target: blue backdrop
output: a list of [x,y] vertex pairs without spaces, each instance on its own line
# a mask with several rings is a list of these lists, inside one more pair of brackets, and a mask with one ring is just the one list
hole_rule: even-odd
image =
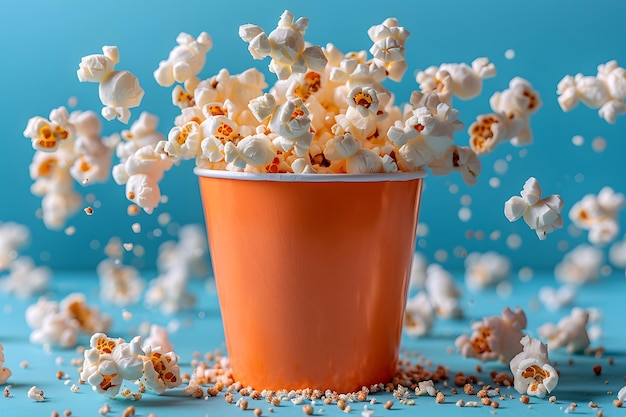
[[[320,46],[332,41],[342,51],[369,49],[368,28],[392,15],[412,33],[406,45],[409,70],[401,83],[387,83],[399,102],[407,101],[411,91],[417,88],[413,72],[443,62],[469,62],[484,55],[497,65],[498,77],[485,81],[483,95],[469,102],[455,101],[467,128],[477,115],[490,112],[488,101],[493,92],[505,89],[513,76],[525,77],[540,92],[544,105],[531,121],[536,143],[523,149],[504,144],[482,159],[484,169],[477,186],[467,188],[458,176],[428,177],[420,218],[424,227],[417,248],[452,269],[462,265],[462,252],[495,250],[511,257],[515,267],[552,268],[565,252],[586,239],[568,232],[569,220],[565,219],[565,227],[541,241],[521,222],[509,223],[503,215],[504,200],[519,193],[526,178],[536,176],[547,194],[560,193],[565,202],[565,218],[571,205],[587,193],[597,193],[605,184],[620,192],[626,192],[622,171],[624,164],[626,115],[611,126],[597,116],[596,111],[580,105],[571,113],[563,113],[557,104],[556,85],[565,74],[595,75],[597,65],[613,59],[626,66],[625,27],[626,3],[622,1],[550,1],[528,0],[521,2],[485,1],[328,1],[302,2],[268,1],[192,2],[110,0],[105,2],[26,0],[0,3],[0,57],[2,151],[0,155],[0,221],[14,221],[30,226],[33,241],[23,253],[55,268],[93,268],[103,257],[103,247],[112,236],[146,247],[145,266],[153,266],[157,246],[175,230],[159,226],[158,215],[167,212],[175,224],[203,222],[197,182],[192,172],[193,163],[185,163],[166,174],[161,190],[170,198],[152,216],[127,217],[123,188],[112,182],[80,188],[83,195],[92,194],[100,204],[91,217],[80,212],[68,222],[77,229],[73,235],[47,230],[36,216],[41,198],[31,195],[28,167],[34,151],[22,134],[28,119],[35,115],[47,116],[51,109],[67,103],[70,96],[78,97],[77,109],[101,109],[95,83],[80,84],[75,74],[82,56],[100,52],[102,45],[118,45],[122,57],[119,67],[133,71],[147,92],[140,108],[134,110],[131,122],[144,110],[160,116],[160,131],[166,135],[178,110],[170,104],[170,89],[158,87],[151,74],[161,60],[166,58],[181,30],[196,36],[203,30],[211,34],[214,44],[201,77],[209,77],[225,66],[234,74],[254,65],[265,72],[270,84],[276,77],[267,71],[267,61],[254,61],[237,33],[239,24],[254,23],[270,31],[286,7],[296,15],[311,18],[305,39]],[[519,235],[522,246],[511,251],[504,242],[511,233]],[[591,144],[594,137],[606,138],[606,151],[593,152]],[[116,121],[103,123],[105,135],[127,127]],[[458,211],[465,204],[473,213],[469,221],[460,221]],[[466,130],[457,133],[456,143],[466,144]],[[507,161],[505,174],[497,173],[493,166]],[[574,134],[585,138],[583,146],[572,145]],[[130,230],[134,222],[142,223],[141,234]],[[513,59],[504,58],[507,48],[516,51]],[[492,177],[500,179],[498,188],[489,184]]]

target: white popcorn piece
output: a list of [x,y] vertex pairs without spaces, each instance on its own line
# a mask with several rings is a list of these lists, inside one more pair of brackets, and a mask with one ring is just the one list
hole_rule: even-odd
[[464,357],[474,357],[484,362],[489,361],[499,360],[503,363],[509,363],[510,360],[523,350],[520,341],[524,336],[523,331],[526,328],[527,320],[525,312],[519,308],[513,311],[507,306],[502,312],[502,316],[483,317],[482,321],[471,323],[472,332],[471,336],[463,335],[459,336],[455,341],[456,346]]
[[563,283],[569,284],[580,285],[597,280],[600,275],[600,269],[604,262],[604,254],[599,248],[586,244],[580,244],[564,255],[563,259],[555,266],[554,273],[557,280]]
[[103,55],[97,54],[82,57],[77,74],[80,82],[99,82],[99,96],[103,105],[102,114],[105,119],[110,120],[116,118],[126,124],[130,117],[129,108],[139,107],[145,91],[140,87],[137,77],[128,71],[113,70],[115,66],[119,61],[119,52],[117,46],[103,46]]
[[430,163],[428,167],[434,175],[446,175],[455,171],[460,172],[464,183],[471,186],[477,184],[477,178],[480,174],[482,170],[482,165],[475,152],[470,147],[461,147],[456,145],[452,145],[447,150],[445,154],[440,158]]
[[579,307],[574,307],[571,311],[570,315],[562,318],[556,325],[552,323],[546,323],[537,328],[540,338],[547,340],[548,349],[555,350],[565,348],[568,353],[582,352],[590,343],[590,339],[586,328],[589,318],[589,314],[586,310]]
[[625,402],[626,400],[626,386],[624,386],[618,391],[617,398],[620,401]]
[[548,357],[548,349],[540,340],[532,338],[528,336],[524,336],[520,342],[524,349],[510,361],[510,368],[514,378],[514,387],[518,393],[543,398],[555,389],[558,383],[559,377],[557,372],[551,364]]
[[30,231],[27,226],[13,222],[0,222],[0,272],[10,267],[11,263],[18,257],[19,249],[27,245],[30,240]]
[[159,271],[164,272],[174,268],[181,267],[185,268],[191,277],[206,278],[210,268],[208,261],[208,251],[207,236],[204,227],[198,224],[187,224],[180,227],[177,234],[178,238],[177,242],[172,240],[164,242],[159,245],[156,263]]
[[121,165],[139,149],[145,146],[155,147],[161,141],[166,139],[157,129],[159,119],[154,115],[147,112],[142,112],[137,120],[132,123],[130,128],[121,132],[122,141],[116,145],[116,155],[120,160]]
[[493,286],[503,281],[507,280],[510,274],[510,259],[493,251],[483,253],[475,252],[468,254],[464,261],[465,269],[465,282],[468,288],[478,290]]
[[196,299],[187,289],[189,274],[188,270],[183,266],[176,266],[160,274],[160,275],[150,282],[144,298],[145,304],[150,308],[158,308],[165,314],[173,314],[191,308],[195,305]]
[[11,377],[12,373],[10,369],[4,366],[5,359],[3,350],[4,348],[2,344],[0,342],[0,385],[6,384],[9,378]]
[[597,196],[593,194],[587,194],[579,201],[574,204],[570,210],[569,215],[570,220],[578,227],[584,230],[589,230],[588,239],[590,243],[601,245],[613,241],[619,232],[619,213],[626,204],[626,199],[623,193],[617,193],[610,187],[606,186],[601,189]]
[[75,132],[73,126],[70,122],[70,115],[65,107],[61,107],[51,110],[49,120],[37,115],[29,120],[23,134],[26,138],[30,138],[34,149],[43,152],[54,152],[63,142],[73,142]]
[[177,162],[182,159],[185,160],[196,158],[201,152],[202,132],[199,124],[194,121],[190,121],[181,126],[174,126],[169,132],[167,141],[159,143],[157,146],[163,146],[164,153],[175,162]]
[[577,292],[576,287],[569,285],[563,285],[557,289],[547,286],[543,286],[539,289],[538,296],[539,299],[546,309],[550,311],[555,311],[572,304],[576,296]]
[[163,351],[167,352],[171,352],[174,350],[172,345],[169,340],[169,335],[167,330],[165,327],[155,324],[151,324],[148,337],[144,338],[142,349],[147,352],[149,350],[154,347],[160,347]]
[[239,168],[244,169],[248,166],[257,167],[262,167],[270,164],[273,160],[276,154],[276,149],[267,135],[261,134],[246,137],[240,140],[236,145],[232,142],[225,142],[224,151],[225,161]]
[[351,90],[346,98],[349,107],[356,110],[359,115],[364,118],[374,118],[378,116],[380,103],[377,92],[374,88],[368,87],[356,86]]
[[286,9],[281,16],[277,27],[268,36],[260,27],[250,24],[240,26],[239,35],[244,41],[250,43],[248,48],[254,59],[262,59],[270,55],[271,59],[269,66],[270,71],[276,74],[279,79],[283,80],[287,78],[293,73],[302,73],[311,70],[321,72],[325,67],[327,60],[319,46],[306,46],[303,36],[308,25],[308,19],[302,17],[294,21],[294,16]]
[[20,298],[25,299],[41,293],[47,290],[51,275],[51,271],[48,267],[42,266],[36,267],[33,262],[32,258],[23,256],[12,261],[9,268],[9,275],[0,279],[0,291],[15,295]]
[[263,95],[253,99],[249,101],[248,107],[256,119],[260,122],[265,120],[272,115],[276,107],[276,99],[272,94],[266,93]]
[[425,281],[427,276],[427,271],[428,261],[425,255],[420,252],[415,252],[412,259],[411,269],[409,283],[410,288],[414,288],[423,289],[425,285]]
[[27,394],[28,398],[34,401],[41,402],[45,401],[45,399],[43,391],[38,389],[37,386],[33,386],[28,390]]
[[409,298],[406,305],[403,323],[404,332],[408,335],[414,337],[420,337],[429,333],[433,325],[435,313],[434,309],[430,302],[428,295],[424,292],[419,292],[414,296]]
[[176,387],[182,384],[182,379],[180,375],[180,369],[178,365],[178,357],[174,352],[170,351],[164,352],[160,346],[153,348],[149,346],[145,349],[145,357],[143,367],[143,375],[140,380],[147,388],[152,390],[161,395],[167,389]]
[[182,32],[177,36],[176,41],[178,45],[171,50],[167,59],[160,62],[158,67],[154,72],[154,77],[158,84],[162,86],[169,87],[175,83],[173,82],[184,83],[197,75],[205,65],[206,55],[212,47],[212,40],[209,34],[202,32],[195,38],[189,34]]
[[272,115],[268,124],[268,128],[274,133],[278,135],[273,141],[274,146],[279,150],[283,152],[287,152],[293,149],[297,156],[303,157],[307,152],[311,144],[313,137],[310,127],[311,121],[308,110],[301,99],[297,98],[292,100],[288,100],[277,107]]
[[420,396],[428,394],[428,395],[432,396],[436,396],[437,392],[437,391],[434,386],[434,384],[432,380],[428,380],[424,381],[420,381],[414,391],[416,396]]
[[124,307],[136,304],[138,302],[145,287],[145,281],[140,275],[138,270],[131,266],[121,264],[110,258],[100,262],[97,267],[97,273],[99,277],[100,289],[99,287],[100,298],[106,302],[113,304],[119,307]]
[[70,319],[77,320],[80,326],[81,331],[87,333],[104,332],[108,330],[111,324],[111,317],[101,312],[95,307],[89,306],[86,301],[86,296],[82,293],[71,293],[59,302],[59,310],[68,315]]
[[491,152],[501,143],[507,141],[511,138],[516,136],[518,132],[520,132],[524,125],[524,121],[519,118],[509,118],[502,114],[498,113],[491,113],[489,114],[479,115],[474,123],[472,123],[468,129],[468,133],[470,137],[469,144],[472,150],[479,155],[483,155]]
[[609,249],[608,256],[610,261],[613,266],[620,268],[626,268],[626,239],[623,238],[621,241],[617,241],[612,244]]
[[528,226],[535,231],[540,240],[544,240],[549,232],[562,228],[563,224],[563,220],[560,214],[564,204],[560,196],[555,194],[541,199],[542,192],[540,184],[534,177],[530,177],[525,183],[520,197],[514,196],[505,202],[504,209],[504,213],[507,219],[511,222],[515,221],[522,217]]
[[463,312],[460,306],[459,300],[461,292],[455,283],[451,274],[438,264],[432,264],[427,267],[426,273],[425,288],[430,302],[434,308],[437,316],[447,318],[457,318],[462,316]]
[[405,43],[410,33],[407,29],[398,25],[397,19],[393,18],[387,18],[382,24],[371,26],[368,31],[368,35],[373,43],[369,50],[373,57],[374,64],[385,68],[388,78],[396,81],[400,81],[406,70],[407,66],[405,59]]
[[69,171],[73,178],[82,185],[86,185],[99,182],[105,182],[108,178],[111,167],[112,149],[112,145],[108,144],[100,135],[102,127],[98,117],[93,111],[84,111],[86,112],[74,111],[70,116],[70,121],[73,125],[76,132],[74,146],[74,150],[75,160]]

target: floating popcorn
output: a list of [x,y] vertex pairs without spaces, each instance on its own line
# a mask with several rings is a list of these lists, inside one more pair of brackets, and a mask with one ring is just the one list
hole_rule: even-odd
[[503,363],[507,363],[523,349],[520,345],[520,341],[524,336],[523,331],[526,327],[527,323],[527,319],[524,311],[518,308],[515,312],[507,307],[502,311],[502,317],[498,316],[484,317],[482,321],[471,323],[472,332],[471,336],[463,335],[459,336],[454,343],[464,357],[474,357],[482,361],[490,361],[499,360]]
[[70,122],[70,115],[65,107],[60,107],[50,111],[49,120],[39,116],[36,116],[28,120],[27,126],[23,133],[25,137],[30,138],[34,149],[43,152],[53,152],[58,149],[61,144],[66,143],[72,143],[75,131],[73,126]]
[[461,293],[455,283],[451,274],[438,264],[432,264],[427,267],[427,273],[425,283],[425,288],[431,304],[434,308],[437,316],[446,318],[461,317],[463,312],[459,304],[459,300]]
[[556,350],[564,347],[568,353],[582,352],[590,343],[586,327],[589,317],[589,313],[585,310],[578,307],[574,307],[570,315],[562,318],[556,325],[552,323],[546,323],[538,328],[538,332],[541,338],[547,340],[547,345],[550,350]]
[[465,267],[465,282],[469,289],[482,289],[486,287],[493,286],[507,279],[510,273],[510,263],[509,259],[495,252],[491,251],[484,253],[478,253],[476,252],[468,254],[464,261]]
[[600,269],[604,262],[604,254],[599,248],[585,244],[580,244],[564,255],[563,259],[555,266],[554,273],[557,280],[563,283],[580,285],[597,280],[600,275]]
[[[157,130],[159,118],[147,112],[142,112],[137,120],[131,124],[130,129],[122,130],[121,135],[121,140],[116,147],[116,155],[120,160],[120,166],[122,166],[128,158],[135,154],[136,151],[145,146],[155,147],[161,141],[165,140],[165,137]],[[113,173],[115,176],[115,169],[121,169],[113,166]]]
[[424,254],[420,252],[415,252],[412,259],[410,276],[409,283],[410,288],[416,288],[423,289],[427,275],[427,271],[428,261]]
[[187,290],[189,274],[185,267],[178,266],[170,269],[162,273],[150,282],[144,298],[146,305],[150,308],[158,308],[165,314],[172,314],[192,308],[195,304],[196,298]]
[[139,106],[144,94],[137,78],[128,71],[113,70],[115,66],[119,61],[119,52],[117,46],[103,46],[103,55],[97,54],[82,57],[77,74],[80,82],[99,82],[99,95],[101,102],[105,106],[102,110],[102,116],[109,121],[115,118],[126,124],[131,116],[129,109]]
[[105,301],[120,307],[134,305],[140,298],[145,285],[145,280],[139,275],[139,271],[135,268],[131,266],[123,265],[112,259],[105,259],[98,264],[97,268],[100,284],[100,298]]
[[406,334],[410,336],[417,337],[423,336],[429,333],[432,327],[434,320],[434,309],[429,300],[428,295],[424,292],[420,292],[408,299],[405,309],[404,319],[404,323],[403,327]]
[[564,112],[572,111],[580,102],[591,108],[598,108],[598,114],[607,122],[613,124],[616,120],[616,116],[626,113],[626,79],[626,70],[618,66],[617,61],[613,60],[598,66],[597,76],[585,76],[579,73],[574,76],[567,75],[557,84],[558,103]]
[[555,311],[572,304],[576,296],[577,291],[575,287],[570,285],[564,285],[557,289],[547,286],[543,286],[539,289],[538,296],[539,299],[546,309],[550,311]]
[[262,59],[270,55],[271,59],[269,66],[270,71],[276,74],[279,79],[286,79],[293,73],[306,72],[307,69],[315,71],[322,71],[326,64],[327,60],[319,46],[306,46],[303,36],[308,25],[308,19],[302,17],[294,21],[294,16],[287,9],[281,16],[277,28],[268,35],[259,26],[248,24],[240,26],[239,35],[244,41],[249,43],[249,50],[254,59]]
[[0,279],[0,291],[15,295],[20,298],[29,298],[37,294],[44,292],[48,287],[50,279],[51,271],[48,267],[42,266],[36,267],[32,259],[29,257],[22,256],[17,258],[10,264],[8,276]]
[[160,62],[157,70],[154,71],[154,77],[159,85],[169,87],[175,82],[182,83],[186,83],[197,75],[203,69],[206,59],[206,55],[212,47],[212,40],[209,34],[202,32],[196,38],[184,32],[178,35],[176,39],[177,45],[169,54],[168,59]]
[[430,163],[428,166],[434,175],[447,175],[452,172],[460,172],[463,180],[468,185],[475,185],[477,182],[477,178],[480,174],[482,170],[482,166],[476,154],[471,148],[452,145],[447,150],[444,156]]
[[207,243],[206,232],[203,226],[196,224],[188,224],[180,227],[177,234],[179,241],[170,240],[159,245],[156,263],[159,271],[164,272],[176,267],[184,267],[188,272],[191,277],[206,278],[210,267],[208,261],[208,247]]
[[622,239],[621,241],[614,242],[611,246],[609,250],[608,256],[611,264],[619,268],[626,268],[626,239]]
[[147,351],[148,347],[155,347],[159,346],[163,351],[168,352],[173,351],[173,347],[170,342],[168,332],[165,327],[154,324],[153,323],[150,327],[149,335],[145,339],[142,347],[144,351]]
[[569,215],[570,220],[579,228],[589,231],[588,236],[589,242],[600,245],[608,243],[615,239],[619,231],[619,213],[626,204],[626,197],[621,193],[615,193],[612,188],[607,186],[602,188],[597,196],[593,194],[587,194],[581,200],[574,204],[570,210]]
[[374,43],[369,51],[374,58],[373,62],[377,65],[385,68],[389,78],[395,81],[400,81],[407,67],[405,59],[405,49],[404,45],[410,33],[403,27],[398,26],[398,21],[394,18],[387,18],[382,24],[373,26],[368,31],[368,35]]
[[522,217],[526,223],[531,229],[535,230],[540,240],[546,239],[547,234],[563,226],[563,220],[560,214],[563,207],[563,201],[559,195],[553,195],[543,198],[541,196],[542,192],[540,184],[534,177],[530,177],[525,183],[520,197],[514,196],[505,202],[504,213],[507,218],[510,222],[515,221]]
[[5,359],[3,351],[4,347],[0,342],[0,385],[1,385],[5,384],[8,380],[10,376],[11,378],[12,373],[10,369],[4,366]]
[[0,222],[0,272],[8,268],[11,264],[18,256],[18,250],[25,246],[30,241],[30,230],[24,225],[13,222]]
[[524,336],[520,341],[524,349],[510,361],[510,368],[514,378],[514,387],[519,393],[542,398],[554,390],[558,383],[559,376],[557,372],[551,364],[548,358],[548,349],[540,340],[532,338],[528,336]]

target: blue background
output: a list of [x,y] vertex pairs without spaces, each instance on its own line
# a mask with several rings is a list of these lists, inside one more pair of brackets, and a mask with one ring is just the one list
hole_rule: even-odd
[[[513,76],[525,77],[540,92],[544,105],[531,121],[536,143],[523,149],[504,144],[482,159],[484,169],[477,186],[466,187],[458,175],[427,178],[420,219],[429,229],[417,245],[433,261],[435,252],[449,254],[443,265],[451,269],[462,267],[462,259],[453,254],[461,248],[468,252],[494,250],[511,257],[515,267],[552,268],[568,249],[585,240],[586,233],[575,238],[568,233],[568,209],[586,193],[597,193],[605,184],[620,192],[626,192],[623,176],[626,116],[618,117],[616,125],[609,125],[582,104],[570,113],[563,113],[556,102],[556,85],[565,74],[595,75],[597,65],[613,59],[626,66],[625,34],[626,3],[619,1],[532,1],[514,2],[490,1],[327,1],[305,2],[252,1],[206,2],[124,1],[90,2],[73,0],[2,2],[0,6],[0,77],[2,144],[0,155],[0,221],[14,221],[30,226],[33,242],[22,252],[57,269],[92,269],[104,256],[102,247],[113,235],[147,248],[144,258],[133,262],[153,268],[157,246],[175,230],[164,228],[161,238],[153,237],[159,213],[169,213],[176,224],[203,222],[197,182],[190,162],[169,171],[162,183],[162,190],[170,199],[151,216],[127,217],[123,188],[113,182],[81,188],[82,194],[93,193],[101,205],[91,217],[80,212],[67,223],[76,227],[74,236],[47,230],[35,215],[41,199],[31,194],[28,167],[34,151],[22,133],[30,116],[47,116],[51,109],[66,104],[70,96],[78,97],[78,109],[101,109],[95,83],[79,83],[75,73],[82,56],[100,52],[102,45],[118,45],[121,57],[119,67],[137,74],[146,93],[140,109],[134,109],[132,122],[143,110],[160,116],[160,131],[166,135],[178,111],[170,102],[170,89],[159,87],[151,76],[159,61],[166,58],[181,30],[196,36],[203,30],[211,34],[214,44],[201,77],[209,77],[225,66],[234,74],[254,65],[265,72],[270,85],[276,77],[267,71],[267,61],[254,61],[237,33],[240,24],[254,23],[271,32],[284,8],[311,19],[305,38],[313,44],[333,43],[344,52],[370,48],[367,29],[392,15],[412,33],[406,44],[409,69],[402,82],[386,84],[403,103],[417,86],[412,72],[445,62],[469,62],[484,55],[497,65],[498,77],[485,81],[483,94],[470,102],[454,101],[467,128],[478,114],[490,112],[488,101],[493,92],[504,90]],[[510,224],[502,214],[504,201],[520,192],[524,181],[532,175],[540,181],[545,194],[560,193],[564,200],[565,227],[541,242],[522,221]],[[471,197],[472,218],[464,223],[457,218],[463,194]],[[508,250],[504,239],[513,232],[523,238],[520,249]],[[591,140],[598,136],[606,138],[607,148],[602,154],[591,150]],[[104,123],[104,135],[117,132],[127,127],[116,121]],[[492,167],[496,161],[509,158],[507,174],[497,175]],[[573,146],[571,137],[579,134],[585,138],[584,146]],[[484,232],[485,239],[467,238],[467,230]],[[466,130],[457,133],[456,144],[467,144]],[[490,187],[488,179],[498,175],[501,185],[497,188]],[[515,51],[515,59],[506,60],[503,53],[509,48]],[[143,231],[136,235],[130,227],[140,221]],[[448,190],[454,183],[460,188],[455,195]],[[493,231],[500,231],[499,239],[488,238]]]

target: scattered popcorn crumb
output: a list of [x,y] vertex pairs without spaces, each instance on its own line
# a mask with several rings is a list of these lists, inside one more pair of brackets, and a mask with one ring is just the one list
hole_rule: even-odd
[[45,400],[43,391],[39,390],[36,386],[32,386],[28,391],[27,394],[28,398],[29,398],[35,401],[41,402]]
[[64,409],[63,415],[66,417],[72,416],[70,415],[72,414],[71,410],[67,409],[65,411]]
[[315,412],[314,411],[313,407],[309,404],[305,404],[302,408],[302,412],[307,415],[311,415]]
[[135,408],[132,406],[128,406],[123,410],[122,417],[131,417],[135,415]]
[[445,402],[445,398],[444,394],[440,391],[438,391],[436,395],[436,402],[440,404]]
[[520,397],[520,401],[524,404],[529,404],[530,402],[530,397],[527,395],[523,395]]
[[601,375],[602,371],[602,366],[598,364],[595,364],[592,369],[594,374],[597,376]]
[[98,413],[101,415],[106,415],[110,410],[110,406],[107,404],[109,403],[105,403],[99,408]]
[[504,54],[505,58],[509,60],[511,60],[515,58],[515,51],[512,49],[507,49]]
[[28,368],[29,364],[28,361],[25,360],[20,362],[20,367],[24,369]]
[[74,384],[73,383],[70,389],[73,393],[75,393],[79,392],[80,388],[80,387]]
[[92,215],[94,212],[93,208],[89,206],[87,207],[85,207],[84,210],[85,214],[90,215]]
[[550,396],[549,398],[549,402],[552,403],[556,403],[557,401],[557,397],[553,395],[554,396]]
[[131,320],[133,316],[132,313],[126,310],[123,310],[122,313],[122,317],[125,321],[129,321]]

